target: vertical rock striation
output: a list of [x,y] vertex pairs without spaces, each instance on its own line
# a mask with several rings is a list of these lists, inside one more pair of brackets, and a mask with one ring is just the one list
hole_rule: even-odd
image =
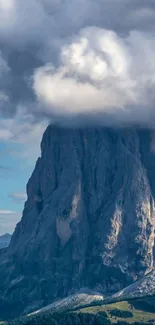
[[24,208],[22,220],[17,226],[9,247],[6,252],[1,252],[0,276],[2,280],[0,291],[3,303],[7,302],[10,307],[18,303],[19,312],[28,311],[50,303],[56,299],[73,293],[84,287],[103,292],[115,292],[152,270],[154,263],[154,238],[155,216],[154,202],[155,192],[155,146],[153,132],[132,129],[120,130],[115,130],[103,128],[67,129],[54,126],[49,126],[44,134],[41,146],[41,156],[38,160],[27,186],[28,199]]

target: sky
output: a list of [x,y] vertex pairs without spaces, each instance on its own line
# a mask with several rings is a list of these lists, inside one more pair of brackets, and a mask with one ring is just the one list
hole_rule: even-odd
[[149,0],[26,0],[0,0],[0,159],[0,234],[7,232],[13,233],[16,223],[20,220],[26,197],[26,184],[32,172],[37,158],[40,154],[40,142],[44,131],[49,123],[54,124],[66,125],[70,127],[92,124],[120,127],[134,125],[138,127],[154,128],[155,120],[155,62],[154,58],[155,48],[155,0]]

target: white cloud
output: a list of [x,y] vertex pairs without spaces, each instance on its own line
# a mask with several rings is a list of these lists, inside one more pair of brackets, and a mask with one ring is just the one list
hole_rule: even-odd
[[[106,119],[122,123],[127,122],[137,122],[140,117],[140,123],[152,121],[154,114],[152,107],[154,100],[154,36],[151,31],[155,28],[155,5],[152,1],[138,0],[76,0],[71,2],[67,0],[26,0],[0,0],[0,42],[7,46],[5,54],[13,49],[25,51],[25,54],[31,52],[46,62],[46,66],[37,70],[34,76],[34,89],[41,105],[33,107],[27,98],[26,111],[20,94],[30,94],[24,90],[25,84],[21,82],[21,88],[18,95],[17,87],[12,87],[15,100],[22,102],[22,107],[17,108],[14,102],[9,103],[8,92],[0,88],[0,113],[4,116],[11,116],[10,118],[0,124],[1,135],[4,135],[5,141],[14,141],[26,144],[29,152],[31,140],[34,145],[36,140],[40,141],[40,134],[46,126],[46,121],[34,123],[32,115],[38,118],[38,113],[41,117],[48,115],[52,118],[61,119],[64,115],[68,117],[103,113],[106,114]],[[18,77],[18,67],[22,75],[22,60],[19,53],[19,67],[16,61],[12,75],[12,80],[16,84]],[[0,55],[0,74],[11,72],[3,55]],[[24,132],[27,132],[28,136],[24,138]],[[11,117],[17,110],[15,118]],[[27,80],[25,76],[23,71],[23,79]],[[23,117],[19,119],[19,112]]]
[[21,213],[13,212],[15,211],[4,210],[0,210],[0,235],[2,235],[6,233],[13,233],[15,227],[18,222],[20,221],[21,217]]
[[10,215],[15,214],[17,213],[9,210],[0,210],[0,215],[9,215],[12,214]]
[[9,139],[10,138],[12,134],[9,130],[4,128],[4,126],[2,126],[2,128],[0,130],[0,140],[4,140],[4,141]]
[[99,0],[95,1],[91,0],[75,0],[71,2],[70,0],[26,0],[0,0],[0,38],[5,41],[15,46],[15,44],[21,46],[33,42],[37,43],[48,44],[50,40],[54,41],[65,36],[70,36],[79,30],[84,27],[93,25],[116,30],[127,30],[136,28],[141,28],[149,26],[151,17],[152,26],[155,26],[155,17],[154,4],[149,1],[129,0]]
[[13,193],[12,193],[8,196],[16,203],[22,203],[26,201],[27,197],[26,193],[24,192],[15,192]]
[[[29,112],[37,116],[37,110],[43,114],[61,115],[65,113],[79,114],[93,111],[116,114],[115,108],[119,106],[119,110],[128,117],[131,113],[130,106],[135,104],[140,106],[151,105],[154,100],[153,90],[154,86],[154,38],[149,30],[155,29],[155,6],[152,1],[147,3],[143,0],[100,0],[96,1],[90,0],[76,0],[72,2],[68,0],[26,0],[0,0],[0,41],[14,48],[31,51],[31,45],[35,46],[35,55],[42,58],[48,65],[40,69],[35,73],[34,88],[41,103],[46,102],[47,107],[28,107]],[[0,90],[0,103],[2,115],[7,109],[8,115],[16,111],[16,105],[6,109],[8,100],[7,92]],[[9,69],[4,59],[0,55],[0,71]],[[149,119],[149,113],[145,112],[146,118]],[[58,60],[58,50],[62,54]],[[21,112],[25,115],[25,111],[22,107]],[[140,114],[138,109],[135,114]],[[18,74],[18,63],[17,65],[17,76]],[[19,97],[16,92],[15,97]]]
[[0,106],[2,106],[3,104],[3,108],[5,104],[6,106],[8,103],[9,99],[8,95],[4,92],[0,90]]
[[36,0],[32,1],[28,0],[26,2],[22,0],[0,0],[0,13],[1,17],[0,22],[0,37],[3,41],[8,42],[14,46],[21,46],[26,44],[34,40],[37,42],[43,41],[43,40],[47,33],[48,28],[50,24],[48,16],[45,11],[41,2]]
[[7,105],[9,100],[8,96],[5,91],[1,89],[1,83],[3,82],[3,78],[7,75],[8,75],[8,74],[10,70],[7,63],[3,57],[2,53],[1,52],[0,50],[0,109],[3,109],[1,108],[5,106],[3,105]]
[[0,78],[4,73],[8,73],[10,70],[7,63],[3,57],[1,51],[0,52]]
[[13,9],[14,5],[14,0],[1,0],[0,3],[0,7],[1,13],[9,12],[9,11]]
[[68,113],[72,115],[85,114],[104,113],[108,119],[112,119],[112,122],[136,123],[138,122],[143,124],[151,122],[154,115],[154,103],[155,97],[154,93],[155,81],[155,63],[154,58],[155,48],[154,35],[133,31],[126,37],[121,37],[114,32],[93,27],[84,29],[72,40],[71,44],[63,47],[60,54],[61,64],[57,69],[50,64],[36,70],[34,77],[34,82],[33,87],[39,101],[45,104],[44,110],[49,113],[65,116]]
[[[23,158],[29,158],[26,163],[29,163],[29,159],[31,158],[35,158],[36,159],[40,154],[40,144],[43,132],[48,124],[48,121],[44,119],[42,120],[36,121],[33,115],[28,113],[24,107],[20,107],[17,111],[16,115],[11,118],[4,119],[4,118],[0,120],[0,140],[6,142],[6,143],[19,144],[20,146],[20,152],[17,154]],[[31,159],[30,162],[31,164]]]

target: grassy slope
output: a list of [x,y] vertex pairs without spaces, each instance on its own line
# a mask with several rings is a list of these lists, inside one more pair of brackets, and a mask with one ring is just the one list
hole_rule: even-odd
[[[63,313],[62,315],[58,313],[59,317],[56,322],[53,323],[59,325],[64,325],[64,315],[66,315],[65,321],[65,325],[74,325],[76,322],[72,315],[74,316],[82,313],[83,317],[80,324],[85,324],[84,319],[89,313],[88,323],[91,324],[94,317],[100,317],[98,316],[94,316],[101,312],[106,312],[107,316],[111,323],[115,325],[119,321],[123,321],[127,324],[131,324],[137,322],[141,325],[145,325],[147,324],[151,325],[155,324],[155,297],[151,298],[147,298],[138,300],[123,301],[109,304],[105,305],[99,305],[86,307],[77,309],[73,311]],[[23,320],[19,320],[8,323],[8,325],[47,325],[52,323],[53,316],[53,312],[44,312],[46,313],[41,313],[32,317],[24,317]],[[133,317],[120,317],[112,316],[110,311],[116,311],[116,310],[120,311],[131,312]],[[47,315],[48,319],[45,320],[44,315]],[[70,317],[70,321],[68,323],[68,316]]]
[[[117,323],[118,320],[129,322],[127,323],[131,324],[135,322],[138,322],[151,324],[155,324],[155,313],[153,313],[139,309],[139,307],[135,307],[134,304],[125,301],[123,302],[119,302],[112,304],[105,305],[101,306],[97,306],[85,308],[82,309],[77,311],[77,312],[88,313],[93,313],[97,314],[99,312],[106,311],[108,315],[109,318],[113,324]],[[114,310],[115,309],[116,309],[124,311],[131,311],[133,315],[133,317],[131,318],[126,318],[112,317],[110,313],[110,311]]]

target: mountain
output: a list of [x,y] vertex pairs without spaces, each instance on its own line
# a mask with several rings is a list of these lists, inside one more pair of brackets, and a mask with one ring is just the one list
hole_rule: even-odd
[[0,237],[0,249],[3,248],[5,248],[9,246],[11,238],[11,235],[7,233],[1,236]]
[[35,168],[27,185],[27,197],[21,222],[17,226],[8,249],[0,252],[0,315],[8,315],[8,309],[11,316],[16,316],[22,313],[28,313],[50,304],[54,301],[75,293],[84,288],[99,292],[103,295],[109,295],[123,289],[153,270],[155,253],[154,244],[155,210],[154,206],[155,190],[155,132],[130,128],[126,129],[90,128],[73,129],[49,126],[44,134],[41,145],[41,156],[37,161]]

